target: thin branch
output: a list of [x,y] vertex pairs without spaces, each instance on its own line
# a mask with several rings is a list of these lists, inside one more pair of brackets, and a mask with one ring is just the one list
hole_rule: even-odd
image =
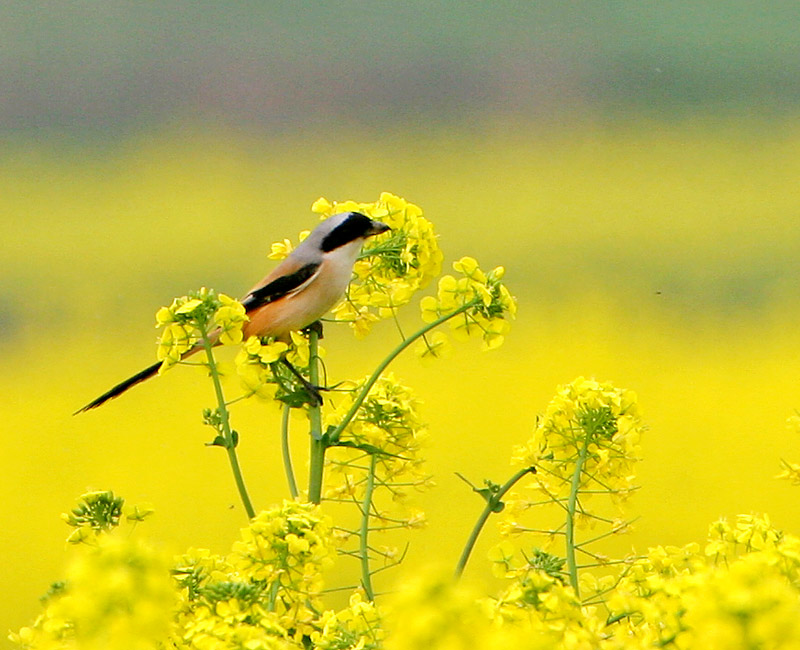
[[492,512],[495,512],[502,499],[509,490],[520,480],[527,474],[536,472],[536,468],[532,466],[521,469],[516,473],[503,485],[496,492],[485,498],[486,502],[484,509],[478,518],[468,538],[460,558],[456,567],[455,574],[456,578],[461,576],[471,553],[478,538],[485,524]]

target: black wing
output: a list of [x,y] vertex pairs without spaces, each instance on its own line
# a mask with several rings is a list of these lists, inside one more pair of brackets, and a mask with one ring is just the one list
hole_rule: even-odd
[[311,280],[319,270],[320,263],[311,263],[300,268],[292,274],[279,277],[267,284],[251,292],[242,300],[242,304],[248,312],[266,304],[270,303],[295,291]]

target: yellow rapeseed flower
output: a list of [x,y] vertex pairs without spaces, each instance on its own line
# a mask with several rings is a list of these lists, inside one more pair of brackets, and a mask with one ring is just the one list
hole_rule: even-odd
[[197,338],[193,335],[192,330],[179,323],[170,323],[165,326],[160,338],[157,351],[157,357],[162,363],[159,373],[178,363],[181,359],[183,354],[192,348],[197,342]]
[[289,345],[287,343],[280,341],[274,341],[265,345],[262,344],[257,354],[263,364],[269,364],[279,361],[282,355],[289,349]]
[[219,331],[219,341],[224,345],[229,345],[241,343],[243,336],[242,327],[249,319],[242,304],[224,294],[219,294],[218,298],[221,305],[214,313],[214,321]]
[[277,242],[271,244],[271,251],[268,256],[269,259],[279,260],[286,259],[292,251],[294,247],[289,239],[284,239],[283,241]]

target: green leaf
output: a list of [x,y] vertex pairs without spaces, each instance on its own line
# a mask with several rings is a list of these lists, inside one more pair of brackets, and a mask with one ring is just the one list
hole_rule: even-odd
[[339,441],[331,444],[330,446],[335,447],[347,447],[361,450],[373,455],[397,458],[400,459],[404,459],[403,456],[398,455],[387,452],[375,446],[364,443],[357,443],[350,441]]
[[491,505],[491,510],[495,513],[499,513],[503,511],[505,507],[505,503],[502,501],[497,500],[499,501],[497,501]]
[[329,425],[321,437],[321,440],[326,443],[327,446],[333,446],[338,442],[332,438],[333,434],[336,430],[337,427],[334,425]]

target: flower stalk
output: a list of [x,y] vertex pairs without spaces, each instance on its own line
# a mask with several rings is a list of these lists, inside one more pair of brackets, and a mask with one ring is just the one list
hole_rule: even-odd
[[455,570],[456,579],[462,575],[475,544],[485,524],[492,513],[497,512],[504,496],[516,483],[529,473],[536,473],[536,468],[531,466],[522,469],[517,472],[504,484],[495,491],[490,494],[484,496],[486,504],[483,510],[479,516],[468,538]]
[[281,447],[284,469],[287,479],[289,489],[292,499],[296,499],[299,494],[293,469],[289,444],[289,425],[291,408],[288,404],[284,404],[282,409],[281,428]]
[[476,304],[478,300],[473,300],[425,325],[394,348],[376,368],[367,380],[345,416],[335,429],[330,433],[330,443],[336,443],[344,430],[353,419],[375,383],[380,377],[383,372],[392,362],[399,355],[414,342],[443,323],[468,310]]
[[[315,403],[309,406],[310,436],[310,456],[308,499],[311,503],[319,504],[321,499],[326,443],[322,436],[322,427],[321,404]],[[314,387],[319,386],[319,334],[315,328],[311,328],[309,332],[309,376],[310,382]]]
[[370,601],[374,601],[374,596],[369,565],[369,550],[368,539],[370,514],[374,489],[376,464],[377,460],[376,454],[370,454],[370,465],[368,470],[366,487],[361,509],[362,515],[360,533],[360,559],[362,578],[362,583],[366,596]]
[[226,450],[234,477],[235,483],[248,518],[252,519],[256,514],[246,488],[236,452],[236,442],[230,426],[230,418],[223,392],[220,378],[213,352],[213,347],[206,329],[202,327],[201,331],[203,347],[205,351],[210,374],[214,387],[217,400],[221,426]]
[[575,519],[578,495],[580,488],[582,471],[587,455],[589,442],[593,431],[589,429],[583,439],[583,443],[579,450],[578,456],[570,485],[570,490],[567,502],[567,516],[565,528],[566,557],[567,567],[571,585],[577,597],[579,597],[578,569],[576,560]]

